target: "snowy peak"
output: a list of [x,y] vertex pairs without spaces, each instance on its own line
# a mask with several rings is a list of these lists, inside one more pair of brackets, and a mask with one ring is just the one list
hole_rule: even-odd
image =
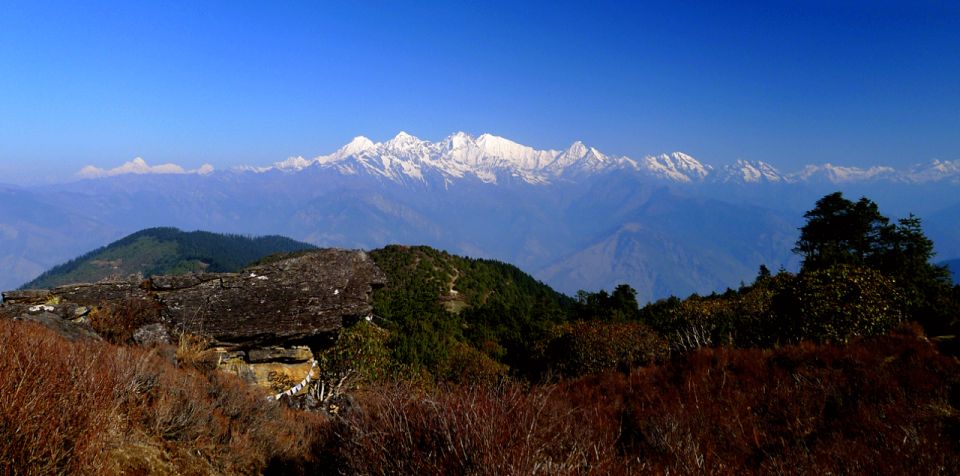
[[383,144],[386,149],[389,150],[402,153],[414,150],[420,148],[424,145],[425,142],[403,131],[401,131],[393,138]]
[[718,175],[718,181],[723,182],[758,183],[773,183],[785,181],[783,177],[776,168],[762,161],[748,161],[743,159],[739,159],[732,165],[728,165],[723,167]]
[[712,171],[713,167],[701,163],[691,156],[681,152],[675,152],[670,154],[662,154],[658,156],[647,156],[638,164],[641,169],[655,177],[667,179],[678,182],[686,183],[695,182],[702,182]]
[[788,180],[793,182],[800,181],[826,181],[832,183],[843,183],[860,182],[877,179],[896,179],[896,172],[893,168],[884,166],[875,166],[867,168],[836,166],[829,163],[821,165],[808,165],[799,172],[788,175]]
[[297,171],[302,170],[312,165],[314,161],[306,159],[300,156],[295,157],[291,157],[282,161],[274,163],[274,168],[286,171]]
[[355,155],[374,148],[375,144],[369,139],[363,136],[357,136],[347,144],[337,151],[341,156]]
[[496,167],[502,167],[530,172],[538,170],[551,161],[556,154],[552,151],[539,151],[531,147],[517,143],[505,138],[488,134],[484,134],[477,138],[476,144],[485,165]]
[[177,164],[169,163],[151,166],[142,157],[137,157],[113,169],[105,169],[91,165],[84,166],[76,175],[80,178],[85,179],[111,177],[121,175],[159,175],[176,174],[181,175],[185,174],[206,175],[213,173],[214,169],[212,165],[208,164],[204,164],[197,169],[189,170]]
[[566,150],[565,154],[570,157],[575,158],[579,160],[586,156],[588,152],[588,148],[580,141],[576,141]]
[[929,163],[916,165],[904,174],[905,181],[917,183],[949,181],[947,182],[960,183],[960,161],[943,161],[936,159],[932,159]]
[[[560,181],[577,181],[588,177],[612,172],[629,174],[649,180],[661,180],[679,184],[712,183],[786,183],[805,182],[844,183],[883,180],[905,183],[939,182],[960,184],[960,161],[933,160],[904,171],[880,165],[866,168],[840,166],[831,164],[809,165],[792,174],[783,174],[767,162],[740,159],[717,170],[682,152],[646,156],[638,161],[625,156],[609,156],[578,140],[564,150],[540,150],[488,133],[475,137],[465,132],[457,132],[437,142],[426,141],[402,131],[381,144],[359,135],[331,154],[312,158],[292,157],[268,167],[250,167],[242,169],[257,172],[276,171],[295,172],[314,167],[333,170],[343,174],[366,174],[401,183],[412,181],[426,183],[439,178],[445,187],[459,179],[473,178],[490,184],[506,178],[532,184],[545,184]],[[123,168],[138,172],[149,167],[139,159],[126,164]],[[186,172],[169,164],[148,168],[154,171]],[[81,173],[91,176],[105,175],[109,172],[91,168]],[[195,173],[210,173],[205,169]]]

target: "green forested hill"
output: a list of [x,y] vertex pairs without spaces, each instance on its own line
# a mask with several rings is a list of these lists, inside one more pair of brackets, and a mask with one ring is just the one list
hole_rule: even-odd
[[386,326],[396,329],[392,347],[397,359],[416,368],[424,368],[435,374],[455,374],[464,370],[461,366],[482,365],[492,359],[516,368],[525,368],[535,344],[558,323],[567,320],[575,304],[572,298],[559,293],[512,265],[496,261],[461,257],[424,246],[413,247],[393,245],[370,252],[371,256],[387,276],[387,285],[374,293],[374,313],[386,320]]
[[24,285],[23,288],[45,288],[72,283],[93,282],[112,276],[126,276],[138,273],[145,275],[164,274],[180,274],[193,271],[224,272],[236,271],[253,261],[274,253],[289,252],[313,248],[315,246],[280,236],[249,237],[240,235],[221,234],[199,231],[185,232],[175,228],[150,228],[135,233],[115,242],[50,269],[34,280]]

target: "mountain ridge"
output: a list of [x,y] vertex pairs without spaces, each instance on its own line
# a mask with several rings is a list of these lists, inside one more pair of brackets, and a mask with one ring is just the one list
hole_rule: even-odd
[[738,159],[733,163],[718,168],[701,162],[689,154],[679,151],[634,159],[627,156],[610,156],[578,140],[564,150],[549,149],[539,150],[502,137],[486,133],[476,137],[461,131],[435,142],[420,139],[403,131],[385,142],[376,142],[359,135],[332,153],[311,158],[292,157],[265,167],[244,166],[234,169],[238,171],[261,173],[272,171],[297,172],[311,167],[332,168],[342,173],[351,174],[363,171],[395,181],[410,179],[425,181],[429,172],[439,173],[446,182],[471,175],[486,183],[497,183],[499,177],[505,174],[516,177],[529,184],[544,184],[576,179],[585,175],[612,172],[626,172],[651,179],[683,184],[740,182],[797,183],[818,180],[836,184],[880,180],[914,183],[947,181],[960,185],[960,161],[932,159],[927,164],[916,164],[904,170],[878,165],[865,168],[830,164],[808,165],[795,172],[784,173],[763,160]]
[[638,159],[625,156],[608,155],[578,140],[565,149],[538,149],[487,132],[475,137],[460,130],[438,141],[422,140],[402,130],[392,138],[378,143],[360,134],[333,152],[311,158],[295,156],[264,166],[243,165],[224,171],[216,171],[208,164],[189,170],[175,164],[148,165],[141,157],[109,170],[87,165],[76,176],[82,179],[106,178],[129,174],[166,174],[207,176],[216,173],[232,172],[237,173],[299,172],[314,168],[331,169],[345,175],[365,173],[396,182],[426,182],[436,175],[444,185],[471,176],[485,183],[496,184],[506,177],[513,177],[527,184],[540,185],[579,180],[587,176],[613,172],[628,173],[651,180],[679,184],[713,183],[720,184],[791,183],[820,182],[834,184],[876,182],[920,183],[943,182],[960,186],[960,160],[941,160],[936,158],[901,169],[883,165],[863,167],[836,165],[832,163],[808,164],[793,172],[782,172],[767,161],[738,158],[731,164],[713,166],[681,151],[644,156]]

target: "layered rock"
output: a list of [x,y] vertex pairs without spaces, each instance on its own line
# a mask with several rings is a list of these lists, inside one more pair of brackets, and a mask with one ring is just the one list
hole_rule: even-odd
[[120,306],[137,310],[137,328],[131,335],[139,343],[152,344],[171,340],[171,336],[186,334],[202,337],[218,355],[218,364],[237,373],[251,381],[265,386],[279,377],[293,378],[309,370],[314,351],[325,348],[345,323],[365,317],[372,313],[371,291],[385,283],[385,276],[365,252],[335,249],[326,249],[307,252],[249,267],[238,273],[198,273],[176,276],[153,276],[140,282],[127,280],[63,286],[47,290],[5,291],[0,309],[0,317],[27,319],[39,322],[71,339],[96,338],[89,321],[105,309]]
[[69,285],[47,290],[12,291],[3,293],[3,314],[8,316],[26,311],[32,306],[44,305],[51,307],[48,311],[72,320],[78,308],[91,308],[127,301],[142,301],[155,304],[157,311],[156,321],[174,335],[184,332],[209,338],[216,344],[236,346],[259,346],[306,341],[336,333],[345,320],[356,320],[372,312],[371,291],[385,282],[384,276],[365,252],[327,249],[304,253],[296,256],[246,268],[241,273],[197,273],[178,276],[153,276],[139,283],[127,281]]

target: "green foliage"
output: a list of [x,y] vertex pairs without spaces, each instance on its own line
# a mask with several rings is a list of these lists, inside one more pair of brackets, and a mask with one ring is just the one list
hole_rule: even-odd
[[363,319],[351,326],[345,327],[340,331],[335,344],[318,355],[317,359],[320,372],[319,378],[327,382],[338,382],[342,379],[349,380],[352,386],[378,381],[386,377],[394,370],[387,345],[388,333]]
[[934,253],[934,243],[923,234],[920,219],[912,214],[894,224],[886,217],[879,213],[877,205],[865,197],[854,203],[844,198],[839,191],[819,199],[815,208],[804,215],[807,220],[795,249],[804,258],[803,271],[813,271],[841,265],[866,266],[877,270],[897,281],[913,304],[921,305],[925,293],[950,284],[949,273],[945,267],[931,264]]
[[200,231],[184,232],[174,228],[150,228],[138,232],[65,263],[52,268],[30,283],[25,284],[23,288],[47,288],[78,282],[94,282],[112,276],[126,276],[140,273],[146,276],[157,274],[181,274],[198,271],[221,272],[236,272],[253,261],[274,253],[289,252],[315,248],[311,245],[279,236],[250,237],[241,235],[221,234]]
[[903,320],[902,299],[899,291],[892,281],[876,270],[848,265],[837,265],[826,269],[802,273],[795,282],[782,293],[776,296],[774,304],[776,317],[781,331],[778,336],[783,340],[809,339],[817,341],[845,342],[854,336],[877,335],[886,333]]
[[764,347],[803,340],[845,342],[855,336],[876,335],[886,333],[904,320],[902,295],[895,283],[876,270],[848,265],[837,265],[830,268],[795,275],[785,272],[766,278],[759,279],[752,285],[725,294],[705,297],[692,296],[682,301],[678,299],[663,300],[641,309],[641,317],[659,333],[671,340],[674,346],[689,339],[691,334],[712,345],[731,344],[744,347]]
[[795,250],[803,256],[803,272],[821,271],[840,265],[867,267],[878,271],[895,283],[908,318],[921,322],[928,331],[936,333],[948,332],[957,316],[954,312],[958,305],[943,301],[950,293],[950,275],[946,267],[932,264],[934,245],[922,232],[921,220],[913,214],[894,223],[880,213],[876,204],[864,197],[855,203],[845,199],[839,191],[821,198],[814,209],[806,213],[807,223],[802,229]]
[[[534,366],[536,345],[543,342],[557,323],[564,322],[573,303],[571,299],[558,293],[511,265],[495,261],[459,257],[427,247],[409,247],[393,245],[371,252],[371,256],[387,276],[387,286],[374,292],[374,312],[386,321],[385,325],[393,331],[390,343],[395,359],[401,364],[425,370],[436,377],[444,377],[466,357],[462,344],[467,344],[496,362],[508,365],[517,372],[527,372]],[[455,365],[452,360],[462,360]]]
[[759,346],[769,345],[782,339],[779,321],[772,307],[773,299],[791,285],[796,278],[793,274],[782,271],[772,276],[766,276],[762,272],[753,285],[743,287],[738,290],[729,290],[722,295],[700,296],[694,295],[683,300],[674,297],[649,304],[640,310],[640,320],[649,324],[661,335],[669,339],[674,348],[682,347],[679,343],[694,335],[701,341],[716,345]]
[[624,370],[635,366],[644,365],[665,359],[669,352],[667,341],[662,338],[646,325],[637,322],[621,323],[589,322],[578,322],[563,326],[560,335],[550,342],[546,354],[550,366],[564,376],[577,376],[617,369]]
[[609,294],[604,290],[595,293],[591,293],[581,290],[577,294],[577,305],[575,311],[576,318],[584,321],[600,320],[610,322],[622,322],[636,320],[639,316],[639,307],[636,295],[636,290],[627,284],[620,284]]
[[444,380],[455,383],[485,385],[492,385],[502,381],[507,377],[509,367],[496,361],[483,352],[465,343],[459,342],[452,347],[442,376]]
[[876,204],[864,197],[855,203],[845,199],[840,191],[825,196],[816,202],[815,208],[804,215],[808,222],[801,229],[801,235],[794,250],[803,256],[803,269],[820,269],[840,264],[857,265],[864,265],[881,249],[881,231],[889,225],[889,219],[881,215]]

